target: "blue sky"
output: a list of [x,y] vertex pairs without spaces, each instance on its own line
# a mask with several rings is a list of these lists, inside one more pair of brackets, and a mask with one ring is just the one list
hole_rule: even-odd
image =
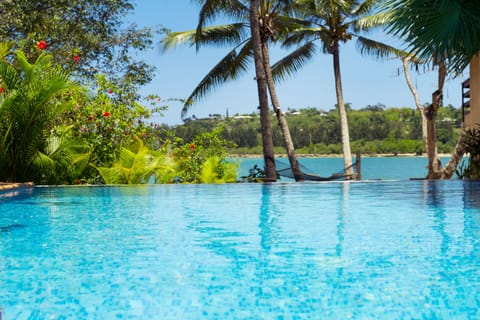
[[[341,61],[344,101],[351,103],[353,108],[362,108],[366,106],[381,103],[389,107],[414,107],[414,98],[406,86],[400,60],[378,61],[370,57],[362,57],[355,47],[355,40],[341,47]],[[141,58],[157,67],[155,80],[143,89],[144,94],[159,94],[163,100],[171,98],[187,98],[193,89],[203,77],[226,53],[228,49],[214,48],[203,48],[198,52],[192,47],[180,47],[165,53],[160,52],[157,38],[154,50],[143,54]],[[280,103],[283,110],[311,107],[327,110],[333,109],[336,102],[333,73],[332,59],[330,55],[319,54],[295,76],[276,86]],[[224,115],[228,111],[229,115],[257,112],[258,99],[254,77],[253,64],[251,70],[237,81],[227,83],[215,90],[203,100],[198,102],[191,107],[188,116],[204,117],[216,113]],[[162,26],[174,31],[190,30],[196,27],[199,7],[191,0],[136,0],[134,14],[128,17],[128,21],[143,26]],[[432,92],[436,89],[436,72],[429,72],[418,75],[412,72],[412,80],[416,86],[422,103],[430,102]],[[444,91],[444,103],[459,107],[461,103],[460,83],[469,75],[465,74],[458,78],[448,80]],[[172,125],[181,123],[181,104],[177,102],[168,102],[169,108],[163,117],[154,121]],[[278,49],[272,48],[272,63],[279,59],[285,53]]]

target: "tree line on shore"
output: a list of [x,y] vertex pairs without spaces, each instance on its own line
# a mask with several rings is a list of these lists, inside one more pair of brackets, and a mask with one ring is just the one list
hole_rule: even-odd
[[[425,154],[426,150],[422,138],[421,117],[417,110],[407,107],[391,107],[387,108],[381,104],[369,105],[360,109],[354,109],[347,104],[352,150],[361,152],[365,154],[389,154],[404,153]],[[311,107],[309,108],[291,109],[286,112],[285,116],[289,124],[292,139],[298,154],[333,155],[341,155],[342,151],[338,112],[334,109],[324,111]],[[205,133],[217,128],[222,128],[222,137],[234,143],[235,147],[229,149],[230,154],[262,154],[260,124],[257,114],[229,116],[223,116],[216,114],[207,118],[186,120],[183,124],[167,128],[186,141],[193,139],[196,135]],[[440,109],[436,120],[438,149],[440,153],[453,153],[461,128],[462,116],[461,110],[449,105]],[[282,137],[278,126],[272,125],[274,146],[277,152],[284,153]]]

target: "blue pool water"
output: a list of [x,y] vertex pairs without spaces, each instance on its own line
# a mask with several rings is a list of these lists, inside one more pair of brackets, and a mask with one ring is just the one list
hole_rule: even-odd
[[480,183],[456,181],[429,181],[376,182],[201,185],[169,185],[134,187],[43,187],[0,193],[0,303],[6,320],[15,319],[480,319]]

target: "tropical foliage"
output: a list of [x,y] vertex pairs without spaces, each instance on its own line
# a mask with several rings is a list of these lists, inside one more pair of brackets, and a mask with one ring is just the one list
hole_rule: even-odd
[[59,147],[52,148],[52,140],[55,133],[55,120],[72,105],[67,97],[80,90],[79,86],[70,80],[68,74],[58,66],[52,65],[52,57],[44,53],[40,54],[34,63],[29,63],[23,52],[18,51],[13,62],[8,62],[6,58],[0,61],[0,84],[1,90],[0,99],[0,180],[15,181],[23,181],[30,178],[36,181],[44,181],[49,179],[45,172],[53,172],[53,156]]
[[387,0],[384,5],[386,12],[391,16],[391,25],[389,31],[405,40],[417,57],[428,58],[434,53],[438,59],[447,59],[452,70],[461,71],[468,65],[473,55],[480,51],[480,6],[478,1],[446,0],[440,1],[410,0]]
[[154,183],[168,183],[174,178],[175,174],[174,162],[172,158],[165,153],[151,150],[146,146],[140,138],[135,137],[133,142],[127,147],[122,147],[117,161],[110,167],[96,167],[106,184],[145,184],[151,182],[152,177]]
[[136,98],[99,74],[93,87],[97,90],[87,89],[70,80],[69,74],[54,63],[51,55],[42,51],[34,63],[30,63],[22,51],[11,53],[9,44],[0,44],[0,181],[32,181],[43,184],[102,183],[159,183],[182,182],[190,183],[215,182],[236,182],[236,164],[225,162],[226,148],[231,145],[219,137],[220,130],[193,137],[192,141],[184,143],[182,139],[173,136],[161,126],[146,122],[153,111],[163,110],[158,97],[150,96],[153,105],[149,109],[137,102]]
[[463,178],[479,180],[480,178],[480,128],[475,128],[466,130],[466,138],[464,143],[465,147],[465,151],[469,156],[468,162],[466,166],[458,168],[456,172],[459,177]]
[[121,148],[119,159],[110,167],[97,167],[104,181],[108,184],[128,184],[153,183],[221,183],[236,182],[237,163],[225,161],[227,147],[232,145],[220,138],[221,129],[217,129],[212,132],[197,135],[191,143],[185,143],[180,139],[166,140],[164,146],[159,151],[154,151],[147,147],[140,138],[136,137],[134,141],[130,146]]
[[153,68],[142,61],[133,59],[132,53],[147,50],[152,45],[152,31],[148,28],[138,29],[134,24],[122,29],[125,16],[133,11],[134,6],[131,0],[102,1],[88,0],[71,0],[67,1],[49,0],[32,1],[28,0],[17,0],[13,1],[0,1],[0,41],[15,41],[15,50],[21,49],[29,59],[35,59],[38,55],[37,47],[53,55],[56,64],[63,68],[88,79],[92,79],[99,71],[109,75],[110,79],[130,78],[141,84],[149,82],[153,75]]
[[200,134],[196,134],[191,142],[186,143],[181,139],[177,138],[173,143],[173,155],[177,163],[176,165],[177,179],[180,182],[196,183],[201,182],[235,182],[237,164],[225,161],[228,149],[234,147],[233,143],[229,142],[221,137],[222,129],[223,128],[219,127],[210,132],[205,132]]

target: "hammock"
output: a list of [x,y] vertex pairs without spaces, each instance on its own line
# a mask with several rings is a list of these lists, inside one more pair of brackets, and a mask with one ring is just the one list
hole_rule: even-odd
[[[333,174],[327,177],[320,176],[313,173],[304,166],[300,164],[300,168],[302,172],[305,181],[330,181],[343,179],[347,178],[351,178],[356,176],[356,174],[346,174],[346,171],[351,168],[356,168],[356,160],[355,163],[339,172]],[[283,168],[276,170],[278,176],[284,177],[292,179],[296,179],[290,166],[281,162],[277,161],[277,168],[283,165]]]

